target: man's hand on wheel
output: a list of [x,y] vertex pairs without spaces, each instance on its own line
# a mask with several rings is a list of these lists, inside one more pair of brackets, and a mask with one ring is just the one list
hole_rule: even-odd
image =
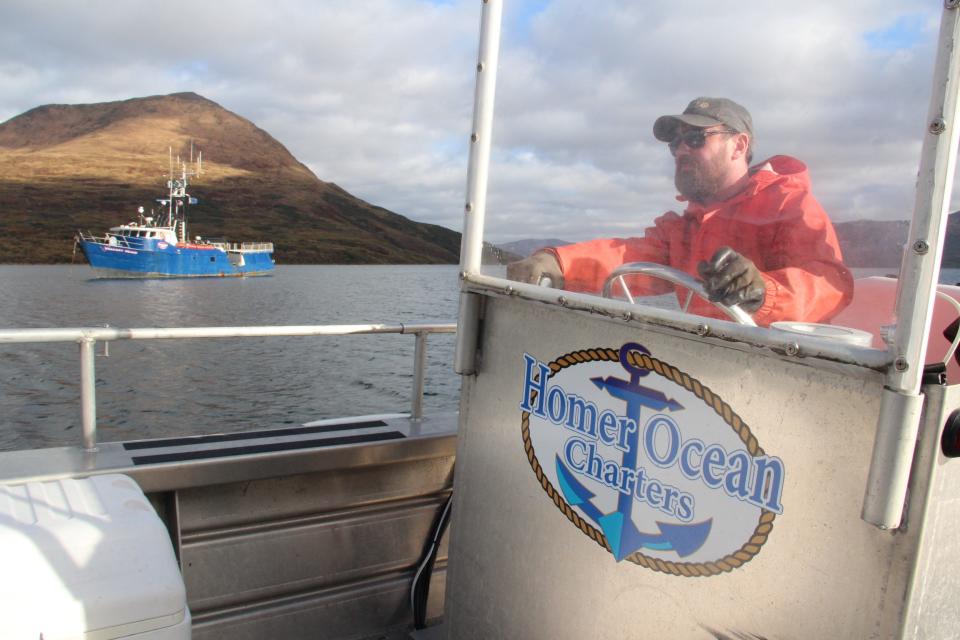
[[728,306],[739,305],[744,309],[752,313],[761,307],[765,298],[766,285],[759,271],[752,261],[728,247],[721,247],[714,254],[709,262],[699,262],[698,270],[711,301],[718,302]]
[[550,286],[559,288],[563,287],[563,276],[558,260],[549,252],[538,252],[527,258],[507,265],[507,279],[527,283],[540,284],[544,278],[550,278]]

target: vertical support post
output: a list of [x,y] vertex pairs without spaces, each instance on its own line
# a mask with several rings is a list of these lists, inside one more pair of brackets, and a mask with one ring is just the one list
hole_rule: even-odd
[[468,273],[479,272],[481,264],[483,231],[489,171],[496,79],[499,52],[502,9],[502,0],[483,0],[479,49],[476,76],[475,97],[468,168],[466,201],[464,211],[464,229],[461,248],[461,268]]
[[411,418],[418,421],[422,419],[423,415],[423,396],[425,380],[426,349],[427,335],[425,331],[417,331],[415,335],[415,348],[414,371],[413,388],[411,412]]
[[882,529],[897,528],[900,524],[907,490],[919,423],[923,406],[923,396],[919,394],[903,394],[884,387],[882,393],[880,413],[861,515],[862,519]]
[[166,494],[164,499],[165,505],[165,523],[167,527],[177,560],[183,572],[182,549],[182,539],[180,507],[179,494],[177,490],[172,490]]
[[83,448],[90,453],[97,450],[96,441],[97,441],[95,376],[95,340],[91,338],[84,338],[79,342],[80,354],[82,440]]
[[480,326],[481,299],[479,294],[467,292],[461,292],[459,305],[457,335],[457,340],[455,353],[454,372],[460,375],[472,375],[476,373],[476,365]]
[[918,177],[914,213],[900,271],[897,300],[897,325],[891,347],[894,361],[887,374],[861,517],[866,521],[882,529],[896,528],[900,525],[919,424],[922,397],[919,393],[938,279],[960,134],[957,124],[960,88],[960,20],[957,0],[945,0],[939,36],[937,60]]
[[[482,11],[473,118],[467,180],[467,191],[464,212],[464,227],[461,246],[461,271],[463,275],[479,273],[482,261],[483,236],[493,124],[494,103],[499,52],[502,14],[502,0],[482,0]],[[475,300],[469,300],[476,295],[462,292],[457,338],[455,372],[464,375],[472,374],[475,368],[476,332],[462,330],[463,325],[474,326],[478,325],[478,317],[465,317],[465,313],[479,314],[479,303]]]
[[938,279],[957,157],[957,151],[960,129],[957,125],[960,87],[960,19],[957,2],[948,0],[942,17],[933,89],[926,122],[913,216],[900,270],[897,303],[897,323],[892,346],[896,360],[895,365],[888,375],[888,388],[907,393],[918,393]]

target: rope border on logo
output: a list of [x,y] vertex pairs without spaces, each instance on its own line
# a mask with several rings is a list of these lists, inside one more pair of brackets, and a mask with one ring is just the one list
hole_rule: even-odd
[[[742,545],[739,550],[716,561],[696,563],[666,561],[635,552],[625,558],[631,562],[656,571],[686,577],[705,577],[731,571],[750,561],[758,552],[769,536],[776,514],[762,508],[759,521],[749,541]],[[632,351],[626,356],[631,365],[650,370],[692,392],[714,410],[734,431],[746,447],[751,456],[763,455],[764,452],[746,424],[726,403],[698,380],[672,366],[641,352]],[[609,544],[603,534],[585,520],[565,501],[546,476],[534,451],[529,432],[529,412],[523,411],[521,422],[521,431],[525,452],[532,468],[543,489],[562,513],[586,535],[606,550],[611,551]],[[593,348],[569,353],[558,358],[549,364],[551,378],[558,372],[572,365],[594,361],[608,361],[619,362],[620,354],[619,349]]]

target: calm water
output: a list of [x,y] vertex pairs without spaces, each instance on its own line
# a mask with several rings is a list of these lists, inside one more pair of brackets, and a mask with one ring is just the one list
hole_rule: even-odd
[[[288,426],[328,417],[410,411],[414,341],[413,335],[128,341],[112,342],[108,356],[96,358],[99,440],[104,441],[194,433],[208,433]],[[95,280],[87,265],[67,266],[0,266],[0,328],[101,326],[151,327],[455,322],[457,306],[457,266],[280,266],[272,277],[243,279]],[[80,442],[79,355],[75,343],[0,345],[0,450],[76,444]],[[454,335],[436,335],[429,337],[425,411],[456,411],[460,380],[452,372]]]
[[[96,358],[99,440],[104,441],[288,426],[330,417],[410,411],[414,336],[380,335],[369,336],[127,341],[112,342],[108,356]],[[148,327],[400,323],[436,323],[456,321],[458,287],[457,266],[280,266],[272,277],[243,279],[96,280],[87,266],[0,266],[0,328],[103,326]],[[80,443],[79,356],[75,343],[0,345],[0,450],[76,444]],[[457,409],[460,379],[452,373],[454,335],[430,336],[424,406],[427,413]],[[943,271],[940,282],[960,283],[960,269]],[[858,270],[856,276],[883,275],[891,270]],[[663,306],[676,306],[672,295],[663,298]]]

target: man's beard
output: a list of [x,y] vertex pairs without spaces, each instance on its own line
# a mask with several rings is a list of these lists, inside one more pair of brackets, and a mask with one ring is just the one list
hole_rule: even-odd
[[697,159],[690,156],[686,156],[677,160],[675,175],[675,185],[679,193],[689,201],[700,202],[708,202],[718,193],[722,185],[724,174],[722,167],[722,157],[718,154],[708,159]]

